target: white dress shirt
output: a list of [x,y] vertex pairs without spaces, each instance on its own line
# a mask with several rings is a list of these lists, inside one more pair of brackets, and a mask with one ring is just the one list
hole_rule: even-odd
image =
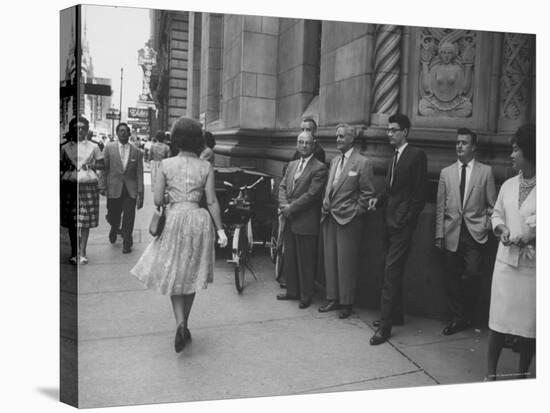
[[338,180],[345,165],[349,159],[353,151],[353,147],[343,154],[344,157],[343,160],[340,154],[340,160],[337,167],[334,177],[334,179],[333,183],[336,183]]
[[[472,158],[466,165],[466,174],[465,185],[464,194],[463,205],[462,205],[464,208],[466,197],[467,192],[468,194],[468,189],[470,181],[470,179],[474,164],[474,158]],[[463,163],[459,160],[457,162],[458,180],[460,185],[462,171],[462,167]]]
[[122,144],[118,142],[119,153],[120,155],[124,171],[126,169],[129,157],[130,147],[130,143]]

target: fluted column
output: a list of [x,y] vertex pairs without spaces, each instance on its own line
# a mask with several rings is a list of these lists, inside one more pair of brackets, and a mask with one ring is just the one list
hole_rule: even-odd
[[397,112],[399,108],[400,78],[401,42],[401,36],[402,30],[401,26],[391,25],[378,25],[376,31],[374,76],[372,97],[373,95],[372,108],[372,123],[380,125],[387,123],[388,117]]

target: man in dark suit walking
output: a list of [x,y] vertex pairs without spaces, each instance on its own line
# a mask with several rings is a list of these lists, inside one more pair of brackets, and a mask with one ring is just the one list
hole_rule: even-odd
[[144,188],[143,177],[143,162],[141,150],[129,143],[130,129],[126,123],[120,123],[116,129],[118,142],[108,142],[104,151],[104,170],[102,186],[102,194],[107,196],[107,220],[111,227],[109,234],[110,243],[115,243],[117,238],[117,232],[122,218],[123,253],[130,253],[133,245],[132,233],[134,225],[136,205],[139,210],[143,205]]
[[313,134],[303,131],[297,138],[297,149],[301,155],[300,159],[290,162],[279,188],[279,198],[280,212],[285,220],[285,227],[283,237],[285,255],[283,269],[287,285],[287,292],[277,295],[277,300],[300,299],[299,308],[303,309],[308,307],[312,303],[317,256],[317,241],[320,224],[320,212],[322,197],[327,177],[327,166],[313,156],[314,142]]
[[339,314],[339,318],[346,318],[351,315],[356,293],[356,282],[359,269],[359,255],[361,238],[364,227],[364,217],[367,211],[368,203],[374,192],[374,188],[372,184],[372,166],[366,158],[353,148],[356,135],[355,128],[345,124],[339,124],[336,129],[336,142],[340,155],[335,157],[331,162],[328,180],[322,206],[321,215],[324,249],[324,255],[327,303],[320,307],[318,312],[325,312],[335,310],[341,306],[343,311]]
[[394,154],[388,169],[384,191],[376,197],[369,200],[369,210],[378,207],[385,207],[386,240],[387,249],[381,298],[381,318],[373,323],[378,329],[370,340],[370,345],[377,345],[383,343],[390,337],[393,324],[403,324],[402,289],[404,268],[417,221],[418,216],[425,204],[427,176],[427,158],[423,151],[408,144],[407,139],[410,129],[410,121],[405,115],[397,114],[390,116],[387,132],[390,144],[394,147]]
[[467,327],[473,320],[477,292],[483,269],[483,256],[491,227],[490,219],[496,199],[495,182],[491,167],[476,160],[474,155],[477,148],[477,135],[466,128],[457,130],[456,150],[458,161],[442,170],[439,179],[437,198],[435,246],[445,253],[445,272],[444,276],[446,296],[451,318],[450,323],[443,330],[443,335],[451,335]]

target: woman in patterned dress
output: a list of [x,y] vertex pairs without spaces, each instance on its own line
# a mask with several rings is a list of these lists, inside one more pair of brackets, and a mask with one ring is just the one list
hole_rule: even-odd
[[[156,179],[154,195],[155,205],[162,206],[165,201],[165,192],[169,198],[166,208],[166,222],[163,232],[150,243],[131,272],[149,288],[155,289],[165,295],[170,295],[176,322],[175,349],[179,353],[191,338],[188,326],[188,320],[197,287],[206,288],[207,284],[213,281],[215,228],[222,248],[227,244],[227,238],[222,226],[219,204],[215,192],[213,167],[206,161],[200,160],[197,154],[202,142],[202,131],[199,123],[191,119],[182,117],[175,122],[171,132],[172,142],[179,151],[178,155],[161,161]],[[208,210],[199,207],[199,202],[205,193]]]
[[[98,178],[96,171],[102,168],[103,155],[97,144],[87,139],[89,125],[89,121],[83,117],[72,119],[69,125],[69,135],[71,140],[62,147],[61,156],[62,170],[63,170],[61,190],[62,196],[62,211],[61,224],[68,228],[71,241],[71,257],[69,261],[74,264],[88,264],[87,253],[87,245],[90,228],[98,227],[99,207],[99,199]],[[78,238],[78,252],[76,248],[76,238]],[[78,139],[78,143],[74,142],[75,135]]]
[[500,190],[492,217],[493,230],[500,242],[495,263],[491,292],[489,324],[488,359],[488,371],[485,380],[497,380],[497,366],[506,334],[520,336],[520,354],[518,378],[526,378],[529,374],[529,367],[535,352],[536,326],[536,163],[536,125],[524,125],[518,129],[512,141],[512,150],[511,157],[513,166],[520,174],[505,181]]

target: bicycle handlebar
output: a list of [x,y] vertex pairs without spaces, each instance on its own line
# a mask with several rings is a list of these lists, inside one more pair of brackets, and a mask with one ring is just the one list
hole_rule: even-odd
[[[252,189],[261,182],[264,178],[265,177],[260,177],[259,179],[250,185],[245,185],[241,187],[237,188],[240,190],[238,191],[248,190]],[[223,184],[232,188],[233,188],[236,186],[231,183],[226,181],[223,181]]]

